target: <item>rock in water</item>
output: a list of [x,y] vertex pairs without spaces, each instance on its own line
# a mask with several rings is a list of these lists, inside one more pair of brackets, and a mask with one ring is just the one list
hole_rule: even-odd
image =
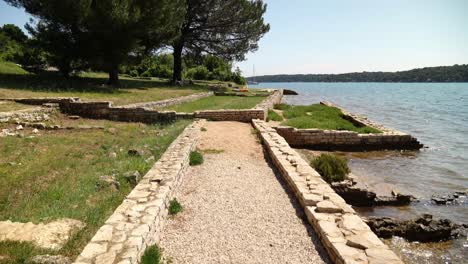
[[287,89],[284,89],[283,92],[284,95],[297,95],[299,94],[295,91]]
[[368,224],[373,231],[380,237],[385,238],[389,238],[393,236],[397,236],[402,237],[410,241],[433,242],[448,240],[458,235],[457,230],[461,227],[447,219],[442,219],[434,220],[431,215],[425,214],[421,217],[410,220],[399,220],[388,217],[372,217],[368,219]]

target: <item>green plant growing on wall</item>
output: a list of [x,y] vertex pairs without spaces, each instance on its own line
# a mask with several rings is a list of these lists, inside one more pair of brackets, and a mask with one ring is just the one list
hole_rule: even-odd
[[204,161],[203,155],[200,152],[196,151],[192,151],[190,154],[190,166],[192,166],[201,165]]
[[153,246],[148,247],[145,251],[141,259],[141,264],[159,264],[161,260],[161,255],[159,247],[157,245],[153,245]]
[[171,200],[169,208],[169,213],[170,215],[174,215],[182,211],[183,209],[182,205],[174,198],[175,199]]
[[332,154],[322,154],[311,162],[311,166],[321,175],[323,179],[329,183],[342,181],[346,179],[347,175],[350,171],[345,158]]

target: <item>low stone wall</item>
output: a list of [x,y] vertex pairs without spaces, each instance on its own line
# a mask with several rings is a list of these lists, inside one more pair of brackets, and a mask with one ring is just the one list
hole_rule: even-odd
[[191,125],[171,144],[167,150],[142,179],[122,203],[107,220],[76,259],[75,264],[120,263],[132,264],[139,263],[142,255],[147,247],[159,242],[160,234],[167,216],[169,204],[182,180],[189,165],[190,152],[195,149],[203,121],[196,121]]
[[298,129],[286,126],[279,126],[274,128],[293,147],[303,147],[312,148],[318,150],[335,150],[354,151],[377,150],[415,150],[420,149],[423,145],[417,141],[417,139],[407,134],[389,134],[385,133],[377,134],[360,134],[356,132],[348,131],[325,130],[317,129]]
[[22,98],[4,99],[1,100],[7,100],[14,101],[18,103],[33,105],[54,104],[59,104],[63,102],[76,101],[77,101],[81,100],[77,97],[42,97],[40,98]]
[[126,105],[121,107],[130,108],[144,108],[142,107],[149,108],[159,108],[180,104],[193,101],[207,97],[211,96],[215,93],[211,92],[207,92],[203,93],[198,93],[186,96],[168,99],[159,101],[147,102],[138,103]]
[[298,129],[287,126],[281,126],[275,127],[276,131],[293,147],[305,147],[320,150],[335,150],[354,151],[377,150],[418,150],[424,146],[415,138],[410,135],[384,126],[370,121],[365,118],[349,113],[345,110],[327,102],[321,102],[321,104],[339,108],[343,113],[346,119],[359,126],[369,126],[381,130],[382,133],[361,134],[356,132],[350,131],[327,130],[317,129]]
[[284,90],[283,89],[279,89],[274,91],[273,92],[268,98],[267,98],[261,102],[257,105],[256,105],[255,109],[263,109],[265,112],[265,119],[269,110],[273,109],[276,104],[280,104],[282,99]]
[[50,114],[57,110],[55,108],[37,107],[31,107],[33,108],[20,110],[5,112],[0,112],[0,123],[11,122],[38,122],[47,120],[50,118]]
[[258,104],[252,109],[234,110],[212,110],[198,111],[194,113],[194,118],[201,118],[210,120],[215,121],[229,121],[250,122],[255,119],[265,120],[268,114],[268,110],[273,108],[275,104],[279,104],[281,101],[283,93],[283,90],[276,90],[264,100]]
[[250,122],[254,119],[260,119],[264,120],[266,117],[264,111],[260,109],[248,109],[244,110],[238,109],[240,110],[212,110],[198,111],[194,113],[194,118],[200,118],[207,119],[213,121],[233,121],[246,122]]
[[64,113],[72,115],[78,115],[86,118],[101,119],[106,119],[116,121],[149,123],[168,122],[176,120],[176,111],[158,111],[141,108],[112,107],[111,102],[92,102],[70,101],[65,102],[60,102],[60,110]]
[[289,146],[285,139],[265,122],[260,120],[254,120],[253,125],[260,133],[262,141],[270,156],[272,161],[286,181],[305,210],[308,220],[320,238],[332,261],[337,264],[348,263],[378,263],[399,264],[404,263],[372,232],[369,227],[343,199],[322,179],[320,175],[303,160],[298,153]]

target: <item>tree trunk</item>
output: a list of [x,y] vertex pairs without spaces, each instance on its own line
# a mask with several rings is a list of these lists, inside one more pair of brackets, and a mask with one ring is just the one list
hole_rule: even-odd
[[182,57],[183,43],[180,41],[176,41],[173,46],[173,55],[174,59],[173,72],[173,78],[172,80],[174,84],[178,81],[182,81]]
[[118,66],[115,66],[110,69],[112,70],[109,70],[109,78],[107,84],[111,86],[118,87],[120,86],[119,77],[119,75]]

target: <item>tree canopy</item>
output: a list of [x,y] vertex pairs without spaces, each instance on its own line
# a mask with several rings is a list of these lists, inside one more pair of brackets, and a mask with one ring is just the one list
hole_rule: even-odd
[[119,1],[107,0],[5,0],[16,7],[22,7],[39,20],[37,24],[28,26],[32,34],[45,49],[56,57],[51,61],[63,68],[72,67],[74,61],[82,60],[91,66],[109,72],[109,84],[117,85],[119,65],[125,61],[131,53],[149,52],[159,47],[164,43],[168,43],[175,37],[184,12],[183,5],[183,0],[123,0]]
[[173,43],[174,57],[173,81],[177,81],[182,79],[182,58],[183,54],[192,54],[196,55],[207,54],[216,55],[228,60],[243,60],[246,53],[257,49],[260,38],[269,31],[269,25],[264,22],[263,16],[266,11],[266,4],[261,0],[185,0],[185,14],[183,23],[179,27],[179,34]]

